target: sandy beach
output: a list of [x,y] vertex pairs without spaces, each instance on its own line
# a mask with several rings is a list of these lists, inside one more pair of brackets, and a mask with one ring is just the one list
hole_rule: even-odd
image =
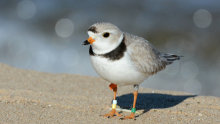
[[[140,88],[137,103],[137,109],[136,120],[120,120],[120,117],[107,118],[100,116],[110,112],[112,97],[113,99],[113,92],[108,88],[109,83],[98,77],[94,77],[70,74],[55,74],[15,68],[4,64],[0,64],[0,124],[9,123],[145,123],[143,124],[150,123],[193,123],[216,124],[220,123],[220,98],[211,96],[198,96],[182,92],[170,91],[161,91],[150,89]],[[119,86],[117,96],[118,104],[117,108],[131,109],[133,101],[133,86],[125,86],[120,88]],[[129,115],[131,112],[120,112],[124,115]]]

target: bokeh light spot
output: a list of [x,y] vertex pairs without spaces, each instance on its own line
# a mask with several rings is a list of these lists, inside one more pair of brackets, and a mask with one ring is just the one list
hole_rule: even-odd
[[211,24],[212,20],[212,16],[209,11],[208,11],[204,9],[199,9],[201,10],[197,10],[194,15],[193,18],[195,25],[199,27],[200,28],[205,28],[209,26]]
[[199,81],[198,83],[198,81],[194,79],[191,79],[187,81],[184,85],[184,91],[189,93],[196,94],[196,95],[200,94],[202,87],[200,83]]
[[165,77],[173,77],[178,73],[179,69],[179,63],[180,62],[176,61],[174,63],[166,67],[167,68],[163,71],[162,71]]
[[24,0],[20,2],[17,7],[17,12],[20,17],[24,19],[28,19],[33,17],[34,16],[36,12],[36,8],[34,3],[32,1],[28,0]]
[[60,20],[56,23],[55,30],[58,36],[59,35],[61,37],[67,37],[71,36],[74,30],[74,26],[72,21],[68,19],[62,19]]
[[198,67],[194,62],[188,61],[184,63],[181,67],[181,73],[183,77],[190,79],[195,78],[198,74]]

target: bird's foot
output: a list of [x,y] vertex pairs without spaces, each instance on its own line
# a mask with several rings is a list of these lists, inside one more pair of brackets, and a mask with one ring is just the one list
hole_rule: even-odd
[[123,120],[128,119],[135,119],[134,112],[133,114],[132,112],[130,116],[125,116],[124,118],[120,118]]
[[107,117],[109,118],[114,116],[115,115],[121,117],[122,115],[118,113],[115,109],[111,109],[113,110],[109,113],[105,115],[102,116]]

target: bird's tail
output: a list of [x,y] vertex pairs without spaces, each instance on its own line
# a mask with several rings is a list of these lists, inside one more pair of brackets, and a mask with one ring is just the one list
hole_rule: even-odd
[[168,53],[162,53],[162,56],[167,59],[168,63],[168,64],[172,64],[175,60],[179,60],[181,59],[179,58],[184,56],[180,56]]

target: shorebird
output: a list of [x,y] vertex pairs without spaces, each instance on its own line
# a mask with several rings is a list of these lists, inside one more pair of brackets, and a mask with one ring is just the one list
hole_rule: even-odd
[[153,75],[162,70],[168,65],[172,64],[175,60],[179,60],[180,56],[172,54],[166,53],[162,53],[156,49],[153,45],[146,40],[142,38],[122,31],[116,26],[110,23],[106,23],[102,22],[103,23],[96,23],[89,27],[88,32],[89,38],[83,42],[83,45],[90,45],[89,51],[90,57],[91,62],[93,67],[100,77],[111,83],[109,86],[111,90],[113,89],[114,94],[112,106],[112,111],[104,116],[109,117],[113,117],[114,115],[123,116],[116,112],[116,107],[117,103],[116,96],[117,89],[117,85],[121,86],[126,85],[134,85],[134,91],[133,93],[134,97],[133,106],[130,116],[126,116],[122,119],[134,119],[135,117],[136,107],[135,109],[138,92],[139,85],[150,76]]

